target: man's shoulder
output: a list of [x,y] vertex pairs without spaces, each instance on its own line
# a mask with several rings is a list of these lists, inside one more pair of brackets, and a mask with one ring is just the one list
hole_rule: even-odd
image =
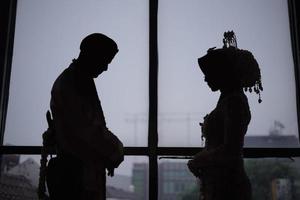
[[74,81],[72,80],[74,79],[73,70],[69,67],[68,67],[58,76],[54,82],[53,86],[52,87],[52,92],[64,90],[67,90],[71,88],[69,87],[72,87]]

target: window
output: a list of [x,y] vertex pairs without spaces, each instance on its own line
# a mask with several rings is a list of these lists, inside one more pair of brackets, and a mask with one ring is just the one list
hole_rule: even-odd
[[223,31],[232,30],[236,32],[238,47],[252,52],[260,66],[264,90],[262,94],[262,103],[258,105],[256,94],[247,92],[252,116],[245,141],[246,146],[265,147],[299,147],[296,99],[296,90],[289,24],[288,5],[286,1],[276,0],[271,4],[267,1],[256,0],[252,1],[239,1],[233,0],[227,1],[193,0],[186,2],[179,0],[164,0],[159,2],[158,20],[159,73],[158,118],[159,146],[198,146],[202,144],[199,123],[203,121],[203,117],[207,114],[216,106],[219,94],[211,92],[204,81],[204,77],[198,66],[197,59],[206,54],[207,49],[213,47],[222,48]]
[[[253,117],[248,132],[248,148],[244,150],[248,172],[255,178],[260,172],[255,167],[272,165],[276,162],[299,170],[297,158],[293,163],[287,158],[300,156],[298,123],[299,87],[299,49],[297,50],[299,36],[295,28],[296,0],[276,0],[271,2],[267,0],[243,1],[232,0],[224,2],[220,0],[191,0],[187,2],[178,0],[118,0],[58,1],[41,1],[36,0],[20,1],[15,0],[0,2],[1,16],[0,30],[5,34],[0,35],[0,62],[4,67],[0,69],[1,81],[0,121],[1,139],[1,173],[7,172],[12,166],[32,158],[31,163],[39,163],[39,158],[42,132],[47,128],[45,114],[49,106],[50,92],[53,82],[60,72],[69,65],[72,59],[78,57],[80,40],[91,32],[102,32],[110,36],[118,43],[120,51],[110,65],[109,70],[96,80],[96,84],[109,128],[124,142],[126,157],[124,162],[118,170],[118,183],[108,177],[106,194],[127,191],[124,195],[129,199],[132,194],[143,199],[171,199],[175,196],[189,199],[197,198],[199,185],[186,168],[187,156],[192,156],[201,149],[201,144],[199,123],[205,115],[214,108],[219,94],[210,92],[197,65],[197,58],[205,54],[207,49],[214,46],[222,47],[222,32],[233,29],[238,37],[238,47],[252,51],[261,67],[264,90],[262,94],[263,104],[258,104],[256,95],[247,93]],[[297,174],[292,174],[288,177],[276,174],[275,180],[266,179],[270,186],[267,194],[280,196],[286,200],[290,198],[293,189],[299,187],[299,179]],[[174,156],[184,156],[179,160],[173,160]],[[122,188],[121,182],[130,187]]]
[[41,145],[41,134],[47,126],[44,113],[49,109],[50,93],[52,85],[57,76],[78,56],[80,42],[87,35],[94,32],[103,32],[113,38],[118,44],[119,52],[109,67],[108,73],[101,74],[101,78],[96,79],[96,84],[108,126],[112,131],[116,133],[127,146],[146,146],[148,102],[148,17],[148,6],[147,1],[132,0],[124,1],[84,1],[44,1],[31,0],[18,2],[15,33],[9,98],[4,139],[4,144],[21,145]]

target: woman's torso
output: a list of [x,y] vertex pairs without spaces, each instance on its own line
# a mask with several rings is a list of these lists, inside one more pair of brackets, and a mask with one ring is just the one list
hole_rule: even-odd
[[207,199],[210,200],[220,199],[216,195],[220,195],[224,197],[228,196],[232,197],[238,195],[237,199],[242,200],[247,199],[240,196],[247,193],[247,196],[251,196],[251,188],[249,180],[244,170],[243,157],[243,149],[244,139],[251,116],[248,103],[247,98],[243,92],[234,92],[220,97],[219,101],[215,109],[209,114],[205,118],[202,128],[202,133],[205,139],[205,150],[210,151],[216,151],[216,159],[220,159],[220,163],[224,162],[224,165],[218,165],[206,168],[202,170],[203,174],[202,180],[203,184],[202,186]]

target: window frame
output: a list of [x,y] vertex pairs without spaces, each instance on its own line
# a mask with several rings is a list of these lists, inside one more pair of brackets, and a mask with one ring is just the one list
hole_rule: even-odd
[[[158,67],[158,35],[157,31],[158,11],[158,6],[159,0],[149,0],[149,96],[148,147],[125,147],[125,156],[148,156],[149,160],[149,199],[158,199],[158,159],[169,158],[174,158],[178,156],[185,158],[192,156],[204,148],[184,147],[158,147],[158,140],[157,122],[158,118]],[[14,33],[17,8],[17,0],[4,0],[0,2],[1,21],[0,26],[1,33],[0,36],[0,65],[2,66],[0,69],[0,131],[0,157],[5,154],[36,155],[41,155],[41,146],[3,146],[3,140],[8,101],[11,66],[13,54]],[[299,11],[300,3],[295,0],[287,0],[289,12],[291,39],[294,65],[295,67],[294,71],[295,75],[297,112],[298,128],[300,123],[300,90],[300,68],[299,64],[300,58],[299,39],[300,41],[299,28],[299,21],[298,21],[300,10]],[[296,157],[300,157],[300,148],[244,148],[244,158],[280,157],[289,158]],[[55,154],[54,148],[48,152]],[[300,130],[298,133],[300,139]]]

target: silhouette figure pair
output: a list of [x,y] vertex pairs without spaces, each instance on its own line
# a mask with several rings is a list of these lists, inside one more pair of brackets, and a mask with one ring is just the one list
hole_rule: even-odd
[[[83,39],[80,46],[80,55],[59,76],[54,83],[52,88],[50,105],[53,118],[47,113],[49,128],[43,135],[45,148],[42,153],[40,179],[39,196],[45,198],[45,177],[49,190],[50,198],[54,200],[68,199],[79,200],[105,200],[106,169],[109,176],[114,176],[114,171],[124,159],[123,144],[107,127],[101,105],[93,78],[97,78],[102,73],[107,70],[110,63],[118,51],[117,45],[111,38],[99,33],[94,33]],[[225,199],[238,200],[251,200],[251,184],[244,170],[243,155],[243,142],[251,116],[247,98],[243,90],[255,91],[259,96],[259,102],[261,102],[260,94],[262,90],[260,70],[256,61],[251,52],[237,48],[234,32],[224,32],[223,48],[217,49],[213,48],[209,49],[206,55],[198,59],[199,66],[205,76],[205,80],[212,91],[220,90],[221,94],[216,107],[211,113],[206,116],[201,124],[202,135],[205,139],[205,146],[204,150],[195,155],[193,159],[188,161],[188,166],[191,172],[201,180],[201,200],[221,200]],[[57,157],[51,158],[46,168],[48,147],[57,149]]]

